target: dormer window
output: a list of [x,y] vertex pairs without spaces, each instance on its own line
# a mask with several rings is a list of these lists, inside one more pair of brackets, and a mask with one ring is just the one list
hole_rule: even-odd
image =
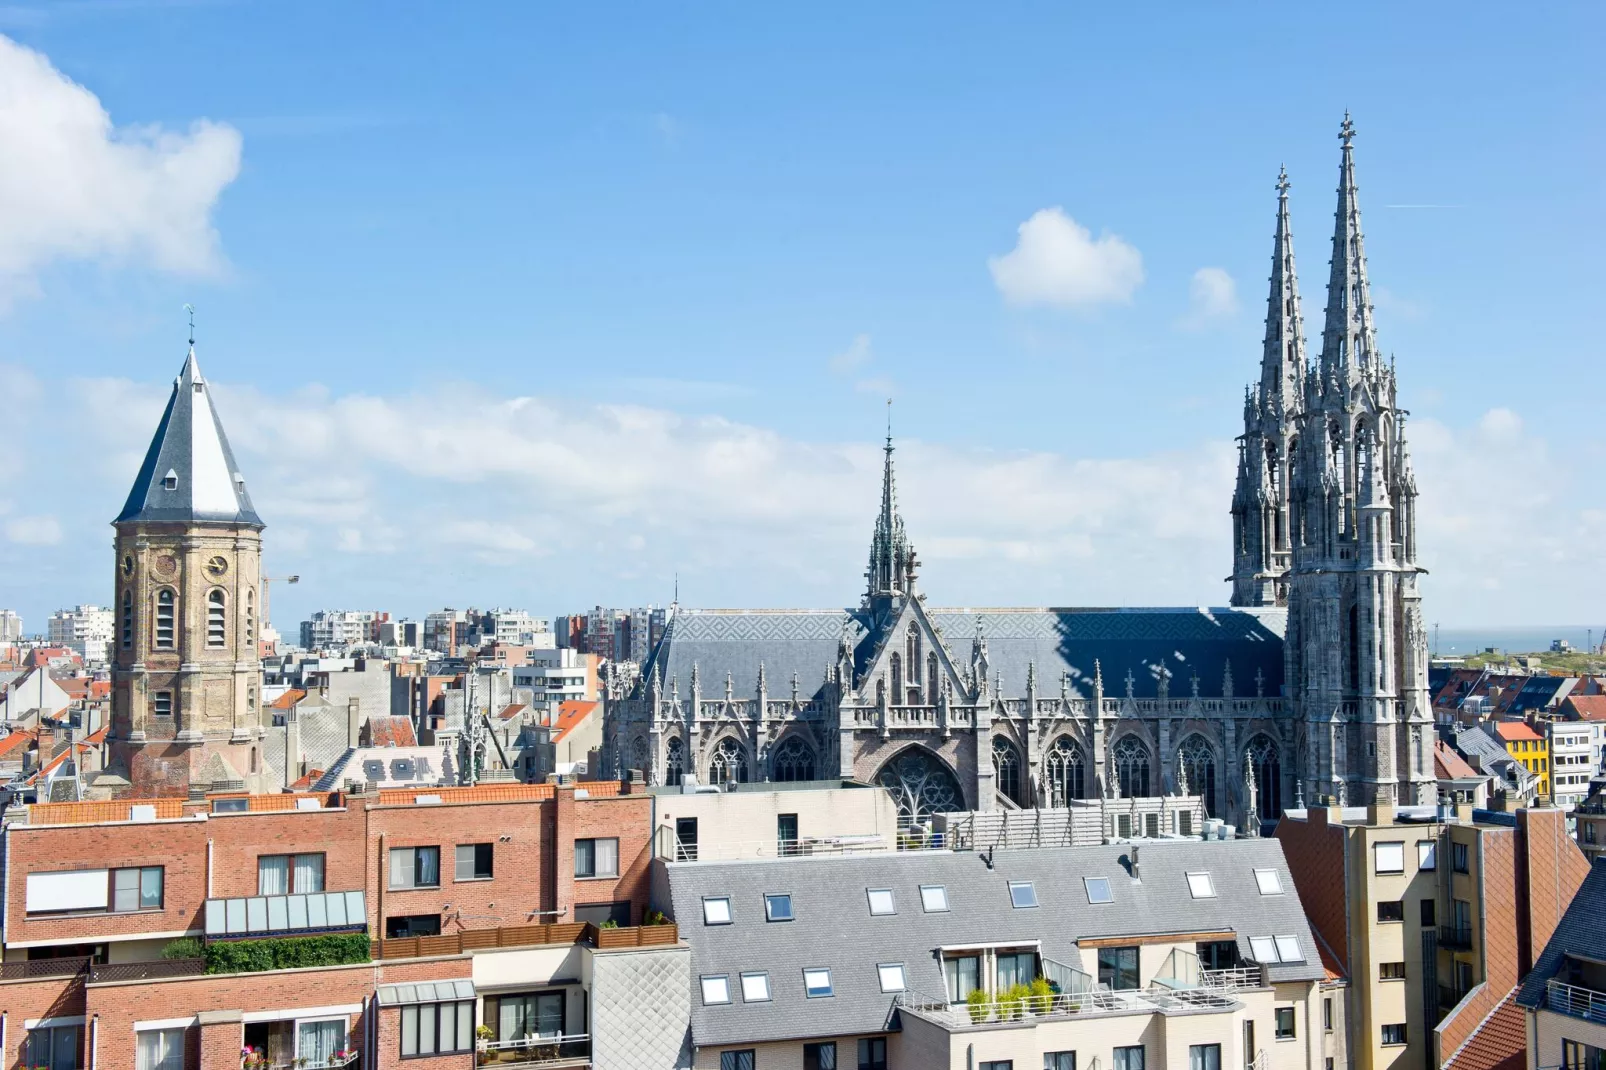
[[176,471],[170,469],[163,478],[162,482],[163,488],[169,491],[176,490],[178,485],[178,477]]

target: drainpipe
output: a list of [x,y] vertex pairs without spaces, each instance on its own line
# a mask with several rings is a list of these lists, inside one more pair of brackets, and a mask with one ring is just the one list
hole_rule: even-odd
[[206,847],[206,897],[209,899],[213,898],[214,891],[213,876],[214,849],[213,840],[209,838]]
[[98,1064],[98,1027],[99,1017],[98,1013],[90,1018],[90,1054],[88,1070],[97,1070]]

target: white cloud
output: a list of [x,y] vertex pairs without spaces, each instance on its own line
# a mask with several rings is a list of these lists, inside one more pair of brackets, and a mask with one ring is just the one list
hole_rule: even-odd
[[34,546],[51,546],[60,543],[62,539],[62,529],[56,517],[51,515],[17,517],[6,522],[4,528],[7,539],[18,544]]
[[96,96],[55,69],[45,56],[0,35],[0,225],[0,301],[31,289],[35,270],[57,259],[94,260],[116,264],[137,263],[185,275],[218,271],[222,262],[211,214],[221,192],[239,174],[241,137],[229,126],[199,119],[184,133],[153,126],[116,127]]
[[1006,300],[1015,305],[1048,305],[1078,307],[1128,302],[1144,278],[1141,253],[1118,236],[1106,233],[1094,239],[1089,230],[1064,213],[1063,209],[1056,207],[1039,210],[1019,226],[1017,246],[1007,254],[989,258],[988,264],[995,284]]
[[1189,288],[1189,308],[1182,324],[1191,329],[1200,329],[1214,322],[1229,318],[1237,313],[1239,308],[1235,282],[1226,270],[1216,267],[1204,267],[1197,270],[1191,278]]
[[873,356],[870,335],[861,333],[855,336],[850,345],[842,351],[832,356],[828,362],[829,369],[835,374],[848,375],[861,369],[871,361]]

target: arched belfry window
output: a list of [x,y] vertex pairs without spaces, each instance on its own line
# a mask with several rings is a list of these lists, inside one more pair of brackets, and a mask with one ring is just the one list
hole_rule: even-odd
[[207,613],[207,646],[214,648],[223,647],[226,643],[226,597],[222,589],[214,589],[208,594]]
[[256,639],[256,630],[254,589],[248,588],[246,592],[246,601],[244,619],[244,630],[247,644],[254,646]]
[[121,646],[125,649],[131,649],[133,645],[134,629],[134,614],[133,595],[131,590],[125,590],[122,597]]
[[1066,807],[1071,800],[1085,797],[1085,759],[1081,747],[1070,738],[1062,736],[1053,743],[1045,758],[1045,785],[1049,799],[1049,805],[1053,807]]
[[154,644],[157,649],[172,650],[175,646],[175,596],[173,590],[165,589],[157,593],[154,626]]
[[814,750],[801,735],[793,734],[785,739],[778,745],[772,758],[773,780],[780,782],[810,781],[816,779]]

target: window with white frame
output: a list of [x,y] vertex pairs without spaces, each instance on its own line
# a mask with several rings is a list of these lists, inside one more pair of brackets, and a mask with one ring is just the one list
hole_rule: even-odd
[[400,1055],[405,1058],[468,1052],[473,1048],[474,1016],[475,1004],[471,1001],[411,1004],[400,1007]]
[[881,993],[892,993],[904,991],[906,986],[904,966],[901,962],[877,965],[879,985]]
[[920,885],[920,892],[924,912],[944,912],[949,910],[949,904],[945,885]]
[[706,897],[702,900],[705,925],[723,925],[730,924],[732,920],[729,896],[718,896],[716,897]]
[[769,978],[767,972],[753,972],[740,974],[743,1002],[762,1002],[771,1000]]
[[1386,841],[1374,844],[1374,856],[1375,872],[1379,874],[1396,874],[1404,872],[1404,841]]
[[1279,872],[1273,869],[1256,869],[1254,872],[1258,890],[1261,895],[1277,895],[1283,893]]
[[27,1030],[24,1066],[32,1070],[79,1070],[81,1064],[83,1025],[80,1019],[67,1024],[41,1024]]
[[728,975],[712,975],[700,977],[702,999],[703,1005],[716,1005],[729,1004],[731,1001]]
[[1430,839],[1417,840],[1417,848],[1419,860],[1418,865],[1421,870],[1436,870],[1436,840]]
[[1196,899],[1205,898],[1214,898],[1216,894],[1210,872],[1191,872],[1186,874],[1188,884],[1192,898]]
[[1108,878],[1100,877],[1084,877],[1084,886],[1088,902],[1093,905],[1113,903],[1113,896],[1111,886]]
[[1017,909],[1023,909],[1034,908],[1038,906],[1034,883],[1030,881],[1009,881],[1008,886],[1012,906]]
[[180,1028],[143,1030],[136,1032],[136,1070],[185,1070],[185,1029]]
[[896,913],[894,894],[891,889],[868,889],[867,893],[870,915],[876,916],[892,915]]
[[830,970],[826,968],[804,968],[803,973],[806,994],[809,998],[828,997],[833,995],[833,988]]
[[1286,963],[1295,963],[1304,961],[1305,957],[1297,937],[1293,935],[1279,935],[1274,938],[1279,961]]
[[258,858],[259,884],[258,895],[310,894],[324,891],[324,875],[325,855],[321,853],[305,853],[292,855],[265,855]]

